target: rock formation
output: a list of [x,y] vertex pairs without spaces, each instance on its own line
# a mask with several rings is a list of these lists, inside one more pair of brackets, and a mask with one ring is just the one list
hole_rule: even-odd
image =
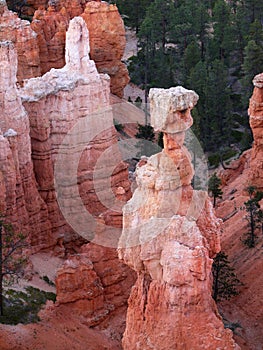
[[250,124],[253,134],[254,141],[252,149],[250,165],[250,171],[249,180],[251,184],[255,186],[259,189],[263,190],[263,104],[263,72],[255,77],[253,81],[254,87],[253,95],[250,100],[249,108],[248,113],[250,117]]
[[[74,221],[76,225],[81,224],[76,228],[72,222],[70,223],[78,234],[87,233],[86,240],[93,238],[93,231],[91,222],[90,233],[87,232],[87,221],[82,226],[79,219],[80,213],[84,210],[83,203],[89,211],[89,218],[93,221],[93,215],[101,217],[107,225],[108,221],[115,221],[114,227],[121,227],[121,212],[112,214],[115,220],[111,220],[110,207],[107,198],[110,186],[115,194],[118,188],[122,188],[122,195],[120,200],[124,200],[130,196],[127,168],[118,155],[118,150],[113,146],[117,144],[117,137],[109,104],[109,78],[105,75],[99,75],[96,69],[95,64],[89,57],[89,45],[88,32],[82,18],[77,17],[72,20],[67,34],[66,55],[66,64],[63,69],[51,70],[42,77],[29,79],[20,91],[21,98],[29,116],[32,148],[32,156],[39,192],[47,205],[52,228],[57,240],[64,236],[64,242],[69,242],[73,239],[72,230],[66,223],[60,212],[56,198],[56,193],[62,191],[60,204],[63,214],[68,221]],[[97,162],[106,149],[111,147],[112,157],[108,157],[108,162],[99,166]],[[55,181],[59,187],[55,188],[54,181],[54,166],[57,162],[62,168],[58,170],[58,177]],[[63,139],[69,137],[70,147],[63,144]],[[112,161],[114,168],[112,173],[106,171],[113,165],[109,162]],[[67,179],[63,178],[63,174],[68,174]],[[98,178],[94,180],[96,173]],[[66,215],[62,207],[67,211]],[[97,123],[92,122],[95,118]],[[61,185],[60,181],[65,183]],[[62,189],[66,187],[66,191]]]
[[125,38],[125,29],[117,8],[116,5],[108,4],[106,2],[92,1],[87,3],[85,10],[82,16],[85,21],[90,33],[91,57],[96,63],[99,72],[108,74],[111,78],[111,92],[119,97],[123,97],[123,90],[129,81],[128,71],[124,63],[120,62],[124,53],[126,41]]
[[[112,110],[110,106],[110,81],[107,75],[98,73],[94,61],[90,60],[88,31],[82,17],[75,17],[70,23],[66,39],[66,65],[61,69],[53,69],[41,77],[28,79],[23,86],[18,89],[16,85],[16,54],[13,43],[3,41],[0,46],[1,76],[0,101],[1,105],[0,138],[0,179],[1,199],[0,208],[17,229],[27,233],[33,252],[46,248],[52,249],[54,253],[64,257],[66,251],[68,258],[57,276],[57,295],[61,311],[68,306],[84,319],[86,325],[93,326],[107,319],[111,313],[116,313],[121,308],[124,314],[130,289],[134,281],[134,275],[127,266],[119,261],[115,247],[122,224],[122,213],[121,208],[130,196],[130,185],[128,178],[127,165],[122,162],[117,145],[117,134],[113,124]],[[90,243],[80,249],[77,244],[83,244],[83,240],[92,240],[95,234],[96,242],[107,247],[100,246]],[[69,252],[80,254],[69,256]],[[123,328],[118,331],[119,338]]]
[[68,28],[70,18],[64,8],[59,10],[54,6],[49,6],[47,10],[43,9],[40,9],[35,12],[31,26],[36,34],[39,50],[39,55],[41,75],[47,72],[52,68],[62,68],[65,64],[65,44],[66,32]]
[[37,190],[37,186],[33,170],[33,164],[31,158],[31,145],[29,133],[29,121],[28,116],[21,102],[16,85],[17,58],[12,42],[1,42],[0,47],[0,59],[1,63],[0,74],[1,85],[0,89],[1,103],[0,101],[1,119],[0,123],[1,135],[1,159],[0,166],[2,195],[5,197],[2,212],[13,224],[16,229],[20,230],[29,235],[31,244],[34,245],[34,239],[37,237],[43,244],[42,249],[55,243],[51,235],[51,226],[48,217],[48,212],[45,204]]
[[186,130],[193,124],[190,112],[199,97],[193,92],[180,87],[168,89],[154,89],[150,90],[151,119],[155,129],[164,133],[164,150],[148,159],[147,163],[137,168],[137,188],[132,198],[124,207],[123,232],[119,242],[119,257],[137,272],[137,280],[129,298],[125,332],[123,339],[124,350],[147,349],[173,350],[178,349],[240,349],[233,341],[231,331],[224,328],[223,324],[211,295],[211,271],[212,259],[220,250],[220,221],[215,217],[209,200],[205,192],[193,190],[191,186],[193,171],[189,151],[183,146]]
[[36,34],[31,28],[29,22],[22,20],[13,12],[8,10],[6,4],[5,0],[0,0],[0,41],[5,41],[7,40],[13,42],[17,51],[18,68],[17,69],[17,79],[20,84],[24,79],[25,79],[40,75],[40,70],[39,51],[37,39]]
[[[247,238],[247,234],[249,231],[248,222],[245,218],[247,213],[244,209],[244,203],[248,201],[249,197],[246,188],[249,186],[256,186],[259,190],[263,191],[263,167],[262,163],[263,157],[262,149],[263,145],[262,135],[263,129],[263,88],[262,81],[263,75],[262,73],[253,78],[254,90],[249,105],[250,124],[254,139],[252,148],[244,152],[239,159],[231,163],[231,169],[220,172],[220,176],[223,180],[223,198],[219,202],[216,211],[217,215],[223,219],[224,223],[224,233],[222,237],[222,249],[228,256],[233,266],[238,277],[244,285],[239,288],[240,294],[229,301],[224,301],[221,305],[221,311],[229,324],[234,323],[241,325],[235,333],[235,337],[242,349],[247,350],[261,348],[263,341],[262,331],[263,327],[262,310],[260,304],[263,297],[263,289],[262,291],[263,278],[262,274],[257,273],[263,269],[262,251],[261,247],[263,243],[263,239],[260,226],[255,230],[256,236],[256,247],[251,249],[247,248],[242,241]],[[261,209],[263,209],[263,204],[261,200]]]
[[[125,311],[131,287],[135,280],[135,274],[124,264],[119,261],[117,255],[116,250],[112,248],[107,248],[90,243],[82,246],[80,254],[69,257],[57,274],[56,282],[57,300],[60,305],[68,305],[80,315],[86,318],[84,323],[92,327],[101,323],[119,309],[123,307],[123,316],[125,315]],[[122,333],[124,329],[115,331]]]
[[40,9],[36,11],[31,25],[32,29],[37,33],[37,38],[39,47],[41,72],[43,74],[47,72],[52,68],[60,68],[64,66],[64,62],[65,35],[68,25],[70,19],[77,15],[81,15],[85,21],[89,31],[90,37],[89,36],[91,51],[90,53],[91,59],[95,61],[97,68],[100,73],[107,73],[111,79],[111,92],[121,97],[123,96],[123,89],[128,84],[129,78],[127,68],[121,61],[125,47],[125,31],[123,22],[120,16],[116,5],[110,5],[106,2],[94,1],[87,2],[85,10],[83,13],[84,6],[86,2],[76,1],[49,1],[50,5],[47,9]]

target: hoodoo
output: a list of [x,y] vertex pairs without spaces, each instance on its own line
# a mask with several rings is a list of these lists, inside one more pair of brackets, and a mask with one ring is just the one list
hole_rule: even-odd
[[164,132],[164,151],[148,158],[147,163],[137,167],[137,188],[132,198],[124,207],[123,230],[119,243],[119,257],[137,272],[137,281],[130,294],[123,344],[124,350],[147,349],[165,350],[184,349],[192,350],[215,349],[240,349],[233,340],[231,331],[225,329],[211,295],[211,271],[212,259],[220,250],[220,229],[221,221],[215,217],[209,200],[205,192],[192,189],[191,182],[194,174],[190,154],[184,145],[185,133],[192,124],[191,110],[199,98],[194,92],[180,87],[167,89],[150,89],[151,120],[155,130]]

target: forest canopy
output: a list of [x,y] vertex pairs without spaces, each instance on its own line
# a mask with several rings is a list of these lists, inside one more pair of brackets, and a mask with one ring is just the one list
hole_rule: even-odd
[[241,152],[250,147],[251,137],[248,121],[247,111],[248,101],[253,89],[252,80],[255,75],[263,71],[263,2],[256,0],[165,0],[115,0],[127,26],[135,29],[139,40],[138,45],[138,54],[129,60],[128,65],[132,81],[148,91],[152,87],[161,87],[168,88],[172,86],[181,85],[194,90],[199,94],[200,100],[193,113],[195,122],[194,127],[196,133],[202,142],[205,150],[210,152],[227,149],[231,144],[237,144]]

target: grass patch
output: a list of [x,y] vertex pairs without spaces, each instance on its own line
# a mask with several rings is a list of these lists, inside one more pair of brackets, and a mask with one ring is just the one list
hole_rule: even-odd
[[25,292],[10,289],[4,292],[4,315],[0,317],[0,323],[14,325],[21,323],[25,324],[30,323],[34,323],[39,321],[38,313],[47,300],[51,300],[55,302],[56,298],[56,294],[51,292],[46,292],[38,289],[31,286],[27,286]]

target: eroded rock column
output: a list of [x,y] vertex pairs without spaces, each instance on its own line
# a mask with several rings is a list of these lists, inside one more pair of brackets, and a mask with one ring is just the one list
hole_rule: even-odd
[[138,187],[133,196],[124,208],[123,231],[119,244],[119,257],[137,272],[137,280],[129,299],[126,328],[123,339],[124,350],[142,349],[169,350],[196,349],[239,349],[232,339],[231,331],[225,329],[211,295],[211,273],[212,259],[220,250],[220,221],[215,217],[206,192],[194,190],[190,184],[194,174],[190,154],[184,145],[185,132],[192,124],[191,110],[198,100],[198,96],[193,92],[180,87],[168,89],[154,89],[150,90],[151,116],[152,124],[156,131],[164,132],[164,150],[148,159],[146,164],[139,166],[136,171]]
[[262,176],[263,172],[263,72],[254,77],[253,81],[254,87],[253,95],[250,100],[249,108],[248,112],[250,116],[250,124],[253,134],[254,141],[251,156],[249,180],[249,185],[255,186],[259,189],[263,189],[263,180]]

